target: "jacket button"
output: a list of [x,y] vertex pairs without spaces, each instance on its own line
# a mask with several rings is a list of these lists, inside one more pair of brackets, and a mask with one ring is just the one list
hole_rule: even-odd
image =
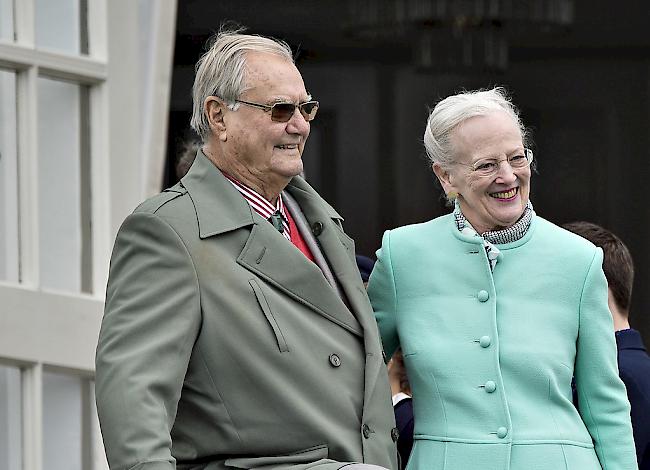
[[489,393],[493,393],[496,389],[496,383],[493,381],[487,381],[484,386],[486,392]]
[[480,302],[484,302],[488,300],[489,298],[489,293],[485,290],[481,290],[477,293],[477,297]]
[[362,427],[362,433],[365,439],[367,439],[369,438],[371,433],[375,433],[374,432],[367,424],[364,424]]
[[399,438],[399,432],[397,428],[398,427],[395,427],[391,429],[391,437],[393,441],[393,442],[397,442],[397,441]]
[[312,224],[312,232],[314,236],[318,236],[322,233],[324,225],[319,221]]
[[499,427],[497,430],[497,437],[501,439],[505,438],[507,435],[508,431],[506,427]]
[[332,366],[334,367],[338,367],[341,365],[341,361],[340,357],[336,354],[331,354],[329,357],[329,361]]
[[490,346],[491,344],[491,339],[490,337],[486,335],[487,336],[483,336],[479,339],[479,343],[482,348],[486,348]]

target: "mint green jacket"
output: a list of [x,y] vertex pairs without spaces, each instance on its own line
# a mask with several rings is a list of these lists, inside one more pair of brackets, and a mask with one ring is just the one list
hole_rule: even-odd
[[96,389],[97,407],[108,460],[112,470],[214,470],[233,469],[336,470],[348,462],[364,462],[396,469],[395,431],[388,383],[377,327],[355,261],[353,241],[341,229],[341,218],[302,178],[295,177],[286,188],[301,207],[348,301],[345,305],[318,268],[268,222],[259,216],[201,151],[181,183],[143,203],[122,225],[116,240],[111,263],[106,302],[96,358]]
[[[450,214],[427,222],[386,232],[369,285],[369,293],[387,355],[401,346],[414,396],[415,442],[408,469],[455,470],[633,470],[637,468],[626,390],[618,376],[612,320],[607,305],[607,283],[601,268],[603,250],[535,215],[526,236],[515,242],[496,246],[502,251],[492,273],[479,237],[460,234]],[[573,406],[571,382],[575,375],[580,412]]]

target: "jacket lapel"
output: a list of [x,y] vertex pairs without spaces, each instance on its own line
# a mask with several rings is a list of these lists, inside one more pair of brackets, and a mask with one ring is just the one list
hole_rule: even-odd
[[320,314],[358,335],[362,334],[360,325],[349,312],[346,306],[326,280],[318,266],[309,260],[293,245],[289,242],[270,224],[263,222],[254,226],[246,243],[238,258],[237,262],[279,289]]
[[366,353],[365,399],[370,400],[370,395],[374,389],[380,367],[384,366],[383,354],[377,326],[371,307],[356,265],[354,243],[352,239],[346,235],[338,225],[344,219],[312,189],[302,178],[294,177],[286,189],[297,201],[311,226],[322,228],[314,233],[331,268],[346,296],[355,317],[363,329],[364,341]]
[[199,224],[199,234],[202,239],[239,229],[250,228],[249,236],[237,257],[237,263],[265,280],[278,289],[319,314],[360,336],[363,334],[361,325],[350,313],[346,306],[329,284],[318,267],[304,256],[294,245],[289,242],[269,223],[254,212],[247,202],[232,186],[208,158],[199,150],[196,159],[187,175],[180,182],[186,188],[194,204]]

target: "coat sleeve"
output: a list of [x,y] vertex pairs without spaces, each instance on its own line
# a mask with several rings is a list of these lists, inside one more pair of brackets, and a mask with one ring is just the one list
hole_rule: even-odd
[[166,470],[175,469],[175,462],[172,456],[170,431],[174,420],[189,359],[200,325],[200,310],[198,280],[191,258],[181,239],[171,226],[157,215],[149,213],[135,213],[127,218],[118,233],[112,256],[105,308],[96,355],[96,402],[107,456],[111,469]]
[[390,243],[391,231],[386,231],[383,236],[381,248],[377,252],[377,261],[371,274],[368,286],[368,293],[379,329],[385,354],[389,359],[399,346],[399,340],[397,332],[396,319],[397,299],[391,254]]
[[623,382],[619,378],[616,360],[617,356],[613,324],[607,301],[607,282],[601,267],[603,256],[602,249],[596,250],[584,282],[580,305],[575,374],[577,392],[580,413],[594,442],[595,448],[603,470],[633,470],[637,468],[635,450],[630,419],[630,408]]

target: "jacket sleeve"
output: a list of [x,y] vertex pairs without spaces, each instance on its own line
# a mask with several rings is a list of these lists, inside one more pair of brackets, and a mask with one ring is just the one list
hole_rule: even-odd
[[399,346],[399,340],[397,332],[396,319],[397,299],[394,275],[391,257],[390,243],[391,231],[386,231],[383,236],[381,248],[377,252],[377,261],[371,274],[368,286],[368,293],[379,329],[385,354],[389,359]]
[[192,348],[200,326],[200,310],[198,280],[191,258],[182,240],[170,225],[155,214],[147,213],[135,213],[127,218],[118,233],[112,256],[105,308],[96,355],[96,402],[106,451],[111,470],[170,470],[175,468],[175,462],[171,454],[171,430]]
[[630,419],[630,408],[623,382],[619,378],[616,360],[617,356],[613,324],[607,301],[607,282],[601,267],[603,257],[602,250],[597,248],[585,279],[581,296],[575,372],[577,393],[580,413],[594,442],[596,452],[603,470],[633,470],[637,468],[635,450]]

